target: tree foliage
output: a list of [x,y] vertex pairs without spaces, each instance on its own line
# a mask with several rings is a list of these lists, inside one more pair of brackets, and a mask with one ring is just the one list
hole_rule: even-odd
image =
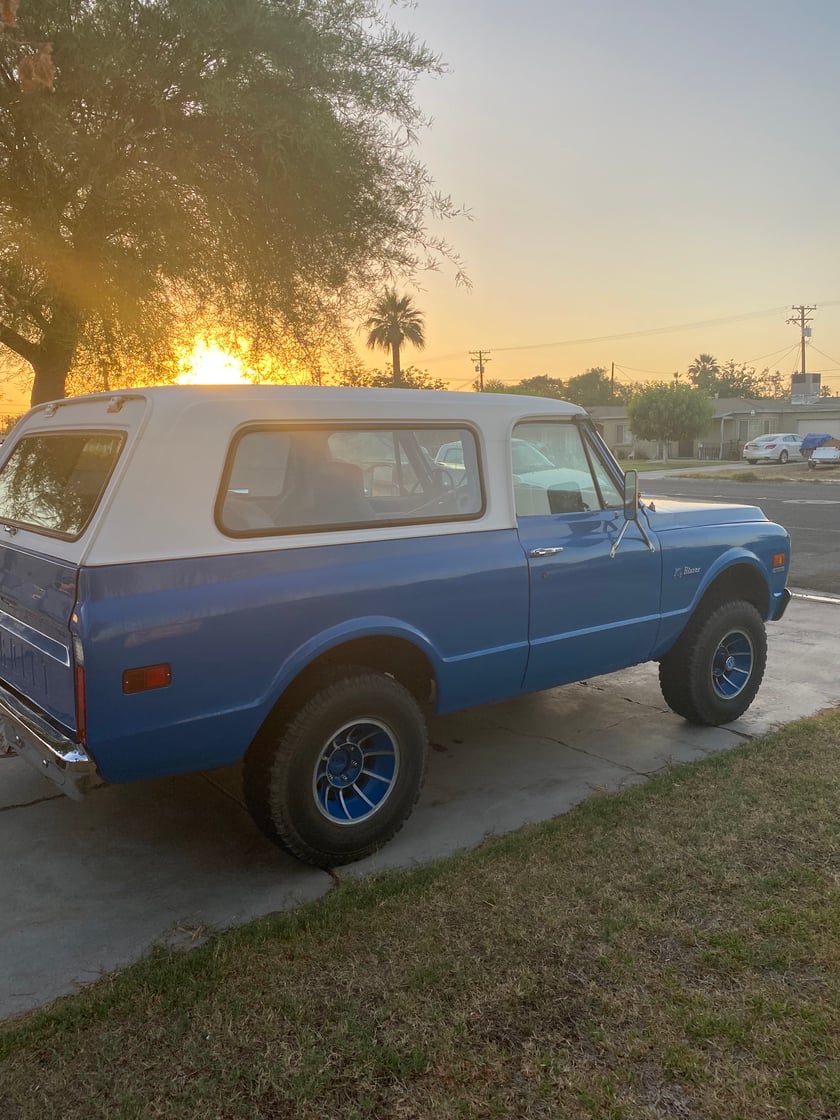
[[403,384],[400,356],[401,347],[408,341],[421,350],[425,345],[424,321],[422,313],[415,307],[411,296],[398,294],[395,288],[386,288],[384,292],[369,308],[369,315],[363,326],[368,332],[366,340],[367,348],[390,351],[392,360],[392,379],[394,387]]
[[139,367],[162,366],[172,358],[172,334],[184,319],[242,334],[267,351],[291,337],[296,347],[309,346],[314,326],[361,306],[362,295],[393,274],[409,275],[449,250],[428,228],[428,216],[453,214],[452,205],[433,190],[428,172],[413,152],[412,141],[424,122],[412,98],[417,77],[443,69],[427,47],[393,27],[377,0],[117,0],[22,0],[16,17],[22,42],[51,43],[56,72],[52,90],[21,91],[19,44],[0,34],[0,342],[34,369],[33,401],[62,396],[72,363],[104,366],[114,380]]
[[401,371],[402,376],[399,384],[394,382],[392,369],[387,367],[383,370],[375,371],[359,367],[346,369],[337,379],[337,384],[358,387],[387,388],[397,387],[426,390],[446,390],[448,387],[445,381],[430,375],[428,371],[414,366],[409,366]]
[[786,380],[780,371],[771,372],[769,368],[758,371],[747,363],[740,363],[731,358],[721,364],[710,354],[700,354],[688,368],[688,376],[692,385],[709,395],[722,398],[757,399],[779,399],[786,395]]
[[713,403],[701,390],[684,385],[660,383],[649,386],[635,394],[626,405],[631,429],[637,439],[665,442],[693,439],[705,433],[711,423],[713,415]]
[[[509,384],[496,380],[485,380],[484,392],[503,392],[565,400],[585,407],[589,407],[627,400],[632,393],[631,387],[611,379],[604,367],[593,367],[580,374],[566,380],[548,375],[538,375]],[[474,387],[478,389],[477,381]]]

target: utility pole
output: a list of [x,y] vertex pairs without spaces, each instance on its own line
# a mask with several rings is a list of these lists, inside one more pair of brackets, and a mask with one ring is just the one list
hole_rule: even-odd
[[489,351],[479,349],[479,350],[470,352],[470,358],[474,365],[474,370],[479,376],[479,391],[484,392],[484,378],[485,364],[491,360],[489,356]]
[[614,398],[614,383],[615,363],[613,360],[611,363],[610,386],[610,400],[612,401]]
[[787,324],[794,324],[800,326],[801,336],[801,369],[800,371],[803,376],[806,374],[806,338],[810,336],[810,328],[806,325],[811,322],[813,317],[806,314],[817,310],[816,306],[807,306],[801,305],[792,307],[793,311],[799,314],[786,320]]

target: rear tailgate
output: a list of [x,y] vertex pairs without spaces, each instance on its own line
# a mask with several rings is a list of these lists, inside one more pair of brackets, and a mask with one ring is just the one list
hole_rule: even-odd
[[122,398],[77,398],[34,410],[19,423],[2,449],[0,465],[0,687],[77,741],[84,740],[84,730],[78,726],[76,693],[81,686],[79,647],[75,647],[71,630],[77,592],[77,575],[107,500],[110,481],[145,412],[145,402],[129,396]]
[[21,695],[66,729],[75,730],[76,722],[71,640],[69,628],[76,595],[76,566],[22,550],[8,541],[0,545],[0,682]]

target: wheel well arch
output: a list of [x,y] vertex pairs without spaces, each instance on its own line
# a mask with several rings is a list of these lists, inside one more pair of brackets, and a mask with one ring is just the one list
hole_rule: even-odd
[[712,604],[735,599],[745,600],[755,606],[764,619],[768,615],[770,599],[770,591],[766,580],[760,571],[751,564],[742,562],[730,566],[716,576],[705,590],[695,609],[695,616],[698,611],[707,609]]
[[407,639],[391,635],[371,635],[348,640],[331,647],[312,660],[288,683],[275,703],[268,720],[280,713],[291,711],[300,705],[317,685],[317,681],[332,665],[352,665],[385,673],[404,686],[414,697],[427,716],[434,714],[437,700],[437,680],[435,670],[428,656],[416,645]]

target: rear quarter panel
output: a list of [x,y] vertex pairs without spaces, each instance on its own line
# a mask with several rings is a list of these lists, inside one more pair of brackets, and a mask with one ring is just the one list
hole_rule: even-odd
[[[79,631],[86,652],[88,747],[106,781],[121,781],[227,765],[240,758],[287,684],[315,657],[341,642],[370,633],[400,634],[425,651],[437,675],[439,711],[501,698],[520,688],[527,657],[528,589],[525,559],[513,529],[322,546],[84,569],[80,575]],[[166,688],[130,695],[122,694],[122,670],[165,662],[172,665],[172,684]]]

